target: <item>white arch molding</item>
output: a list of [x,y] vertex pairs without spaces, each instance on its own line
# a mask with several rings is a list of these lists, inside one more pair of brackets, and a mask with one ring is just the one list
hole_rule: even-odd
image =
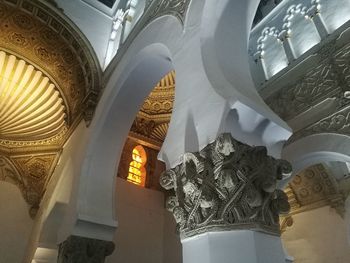
[[350,137],[345,135],[333,133],[321,133],[304,137],[286,146],[282,151],[282,158],[287,160],[292,163],[293,169],[293,173],[296,174],[306,168],[315,164],[325,161],[333,161],[350,162]]
[[[116,217],[114,210],[115,177],[123,145],[133,121],[143,101],[158,81],[171,70],[176,71],[176,87],[174,107],[168,133],[160,153],[160,158],[167,162],[168,167],[176,165],[185,151],[198,151],[216,138],[219,133],[227,130],[226,119],[233,108],[237,113],[236,120],[240,125],[238,133],[240,141],[248,143],[254,138],[254,142],[265,145],[278,157],[282,141],[287,139],[291,133],[287,125],[272,112],[257,93],[250,75],[247,50],[249,33],[259,0],[242,1],[237,6],[235,1],[223,0],[214,1],[192,0],[183,27],[177,18],[168,15],[158,18],[145,27],[134,40],[128,48],[111,75],[100,100],[88,132],[88,141],[80,174],[78,198],[78,219],[104,226],[116,226]],[[229,131],[236,137],[235,130]]]

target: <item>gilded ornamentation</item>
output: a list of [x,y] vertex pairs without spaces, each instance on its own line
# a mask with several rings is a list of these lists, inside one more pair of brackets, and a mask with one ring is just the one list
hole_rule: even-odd
[[54,153],[54,154],[37,155],[27,156],[12,156],[11,159],[16,167],[19,174],[21,178],[21,184],[15,183],[20,189],[22,193],[24,198],[30,207],[30,214],[33,218],[35,216],[40,204],[41,199],[45,191],[45,188],[49,180],[58,158],[58,154]]
[[157,142],[157,144],[161,144],[164,140],[168,129],[173,106],[173,103],[175,94],[175,72],[171,71],[163,78],[157,84],[146,99],[137,116],[135,119],[131,128],[131,132],[146,138]]
[[[36,87],[30,91],[37,96],[26,96],[30,89],[23,85],[23,90],[17,87],[16,92],[6,92],[0,95],[6,99],[6,104],[0,101],[0,179],[13,182],[20,190],[24,198],[31,208],[30,212],[33,217],[37,210],[62,148],[65,142],[81,119],[85,116],[87,123],[91,120],[101,87],[101,70],[96,55],[85,37],[64,14],[55,8],[55,1],[0,0],[0,56],[5,56],[6,66],[9,70],[12,65],[24,66],[30,74],[31,68],[36,75],[28,79],[33,80],[31,87]],[[16,74],[7,80],[17,84]],[[46,103],[36,103],[41,100]]]
[[280,220],[281,224],[281,230],[282,232],[292,225],[293,220],[291,217],[296,214],[329,205],[336,210],[340,216],[344,216],[344,207],[345,195],[340,191],[337,183],[332,175],[330,175],[322,164],[318,164],[308,168],[297,174],[284,190],[288,197],[288,201],[291,206],[291,210],[288,215],[282,216]]
[[287,195],[282,191],[276,188],[277,181],[289,176],[292,172],[290,163],[282,160],[277,160],[267,155],[266,147],[252,147],[237,141],[229,134],[222,134],[212,143],[207,146],[200,152],[184,154],[180,165],[163,173],[160,179],[161,186],[167,190],[174,190],[175,194],[170,196],[167,201],[167,209],[173,213],[177,223],[177,227],[182,237],[186,237],[213,230],[246,229],[252,229],[274,234],[279,234],[279,214],[288,212],[290,207],[287,200]]
[[30,207],[29,212],[32,217],[34,217],[39,207],[40,201],[45,190],[46,185],[53,169],[56,164],[58,156],[57,154],[47,154],[45,155],[40,155],[24,157],[20,157],[14,156],[9,158],[4,156],[0,156],[0,180],[9,182],[17,186],[20,190],[24,198]]
[[[68,114],[67,119],[70,126],[73,122],[78,122],[82,115],[82,111],[87,108],[83,105],[92,92],[99,94],[101,87],[100,79],[101,71],[97,59],[92,49],[81,33],[71,26],[61,12],[57,12],[52,8],[52,4],[36,1],[15,0],[10,3],[3,1],[0,2],[0,11],[5,13],[0,22],[1,33],[0,40],[0,49],[19,57],[38,68],[45,69],[47,75],[56,83],[67,103]],[[70,95],[72,87],[79,90],[80,95],[73,98]],[[85,76],[83,79],[76,77],[81,75]],[[66,74],[69,69],[72,74]],[[96,95],[92,99],[97,100]],[[60,65],[59,70],[56,65]],[[89,108],[93,105],[89,103]]]

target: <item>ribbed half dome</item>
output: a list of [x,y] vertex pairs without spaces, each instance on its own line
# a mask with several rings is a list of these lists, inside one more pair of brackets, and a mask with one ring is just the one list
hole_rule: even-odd
[[0,52],[0,139],[26,140],[41,139],[57,134],[65,124],[65,109],[64,104],[59,92],[55,88],[55,86],[44,73],[25,62],[25,61],[1,51]]

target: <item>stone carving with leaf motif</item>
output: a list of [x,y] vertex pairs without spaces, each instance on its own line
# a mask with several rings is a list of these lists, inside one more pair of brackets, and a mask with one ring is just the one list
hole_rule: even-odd
[[175,194],[169,197],[166,204],[168,210],[172,212],[175,218],[178,230],[182,238],[213,230],[249,229],[261,231],[271,234],[279,234],[279,214],[288,212],[290,208],[286,194],[282,191],[276,188],[277,181],[289,176],[292,170],[290,164],[283,160],[277,160],[267,155],[266,147],[252,147],[235,140],[230,134],[222,134],[214,141],[199,152],[184,154],[180,165],[163,173],[160,179],[161,186],[167,190],[173,190]]
[[158,17],[169,14],[173,15],[178,18],[181,22],[182,23],[184,23],[186,12],[190,2],[190,0],[157,0],[159,1],[152,0],[148,0],[146,3],[146,7],[151,7],[154,1],[155,2],[156,2],[155,6],[149,18],[150,21]]

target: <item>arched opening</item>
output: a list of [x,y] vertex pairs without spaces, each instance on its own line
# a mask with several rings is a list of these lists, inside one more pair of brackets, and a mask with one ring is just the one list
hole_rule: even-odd
[[[298,140],[285,147],[282,154],[283,158],[291,162],[293,166],[294,175],[287,184],[283,186],[288,196],[289,202],[291,206],[291,212],[285,217],[281,217],[282,227],[282,238],[289,254],[293,256],[297,261],[303,258],[329,261],[332,257],[332,253],[340,254],[347,250],[348,238],[347,230],[348,224],[346,221],[346,211],[347,207],[345,202],[350,190],[349,163],[350,159],[349,145],[350,141],[348,136],[337,134],[325,133],[308,136]],[[318,218],[316,225],[314,222],[314,218]],[[331,234],[329,226],[332,226]]]
[[130,182],[143,187],[145,186],[145,182],[146,176],[147,175],[145,167],[144,167],[147,161],[147,157],[146,153],[144,149],[141,145],[139,145],[133,148],[131,156],[132,156],[132,160],[129,165],[129,169],[127,179]]
[[157,159],[158,155],[166,136],[172,112],[175,93],[175,71],[170,71],[159,81],[144,101],[134,120],[129,132],[122,151],[117,173],[118,177],[122,178],[131,183],[143,187],[160,190],[159,183],[159,176],[165,169],[165,164]]

